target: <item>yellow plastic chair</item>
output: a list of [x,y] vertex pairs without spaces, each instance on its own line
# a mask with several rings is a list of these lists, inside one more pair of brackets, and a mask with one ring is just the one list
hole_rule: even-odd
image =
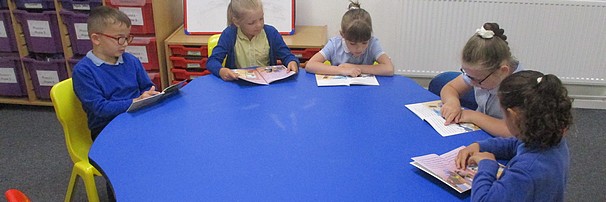
[[71,77],[56,84],[51,88],[50,95],[57,117],[63,128],[68,152],[74,164],[65,198],[66,202],[70,201],[75,187],[78,175],[83,179],[88,199],[91,202],[98,202],[99,199],[95,183],[94,176],[102,176],[98,170],[88,162],[88,155],[92,142],[90,131],[87,126],[87,118],[80,101],[76,96],[73,90],[73,83]]
[[[210,36],[207,43],[208,55],[210,57],[211,54],[212,56],[212,51],[217,44],[219,39],[221,35],[222,34],[217,34]],[[225,67],[226,59],[224,59],[222,65],[224,67]]]

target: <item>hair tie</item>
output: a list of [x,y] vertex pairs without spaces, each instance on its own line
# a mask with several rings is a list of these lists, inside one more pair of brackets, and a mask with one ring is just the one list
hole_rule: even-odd
[[538,85],[539,84],[540,84],[542,80],[542,77],[538,77],[536,80]]
[[496,34],[491,30],[487,30],[483,27],[480,27],[482,28],[476,30],[476,34],[484,39],[489,39],[494,38],[492,37]]
[[352,5],[349,9],[350,10],[360,9],[360,7]]

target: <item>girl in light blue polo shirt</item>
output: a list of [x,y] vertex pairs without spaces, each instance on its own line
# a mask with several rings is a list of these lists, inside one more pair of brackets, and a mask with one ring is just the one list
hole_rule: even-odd
[[[351,76],[355,77],[361,74],[370,74],[386,76],[392,76],[394,72],[394,68],[390,58],[382,49],[378,39],[372,36],[372,21],[369,13],[360,7],[360,3],[351,1],[349,5],[349,10],[344,14],[341,24],[340,36],[332,37],[321,51],[315,54],[308,62],[306,66],[306,71],[311,73],[337,75]],[[329,61],[330,65],[323,62]],[[375,61],[379,64],[373,65]]]
[[[507,137],[512,135],[506,126],[496,93],[499,85],[506,77],[522,69],[519,65],[519,63],[512,55],[504,34],[504,30],[500,28],[497,23],[485,23],[468,41],[462,51],[462,65],[460,69],[462,74],[445,85],[441,91],[441,98],[443,105],[441,112],[446,121],[446,125],[454,123],[474,123],[487,132],[494,136],[500,136]],[[460,103],[459,98],[470,90],[474,90],[476,100],[478,107],[475,111],[471,110],[462,110]]]

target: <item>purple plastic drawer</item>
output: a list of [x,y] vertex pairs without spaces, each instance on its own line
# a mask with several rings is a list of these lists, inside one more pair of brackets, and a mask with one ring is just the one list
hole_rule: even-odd
[[18,50],[16,40],[12,23],[9,10],[0,10],[0,52],[17,52]]
[[55,8],[54,4],[54,0],[14,0],[15,4],[18,9],[33,10],[54,10]]
[[25,57],[21,60],[23,60],[24,65],[30,75],[37,97],[41,99],[50,99],[50,90],[54,84],[58,83],[58,82],[68,78],[65,61],[64,59],[50,59],[47,61],[42,61],[27,57]]
[[0,9],[8,9],[8,2],[7,4],[8,0],[0,0]]
[[19,58],[20,57],[19,52],[0,52],[0,58],[7,57],[15,57]]
[[63,8],[64,9],[72,11],[75,11],[88,12],[92,9],[96,7],[101,6],[103,5],[102,0],[60,0],[61,3]]
[[27,96],[27,92],[22,69],[19,57],[0,57],[0,96],[11,96],[20,97]]
[[66,26],[69,33],[69,37],[71,44],[72,50],[74,54],[85,55],[88,51],[92,49],[92,44],[88,35],[87,28],[87,22],[88,14],[85,13],[75,12],[65,10],[61,10],[60,13],[64,23]]
[[21,10],[15,10],[14,13],[18,22],[20,23],[24,33],[28,50],[34,53],[61,53],[63,52],[60,34],[58,24],[56,13],[55,11],[46,11],[39,13],[33,13]]
[[84,57],[86,56],[75,56],[71,58],[68,61],[68,63],[72,70],[73,70],[73,69],[78,62]]

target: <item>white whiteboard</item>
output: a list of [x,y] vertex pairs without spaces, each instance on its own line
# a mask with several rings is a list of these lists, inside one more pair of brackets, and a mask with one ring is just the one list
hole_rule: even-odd
[[[214,34],[221,33],[227,26],[227,7],[230,1],[231,0],[184,0],[184,28],[186,34]],[[265,24],[273,25],[281,34],[294,34],[295,10],[295,0],[262,0],[263,5]]]

